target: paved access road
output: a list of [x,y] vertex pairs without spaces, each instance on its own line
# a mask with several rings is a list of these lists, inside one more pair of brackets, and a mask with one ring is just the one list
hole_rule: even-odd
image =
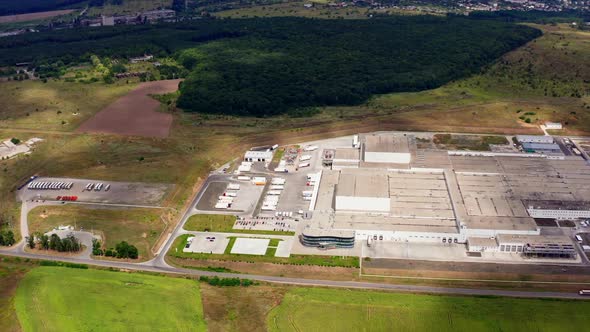
[[0,250],[0,254],[10,256],[15,256],[33,259],[50,260],[86,264],[104,267],[110,267],[129,270],[188,275],[197,276],[216,276],[224,278],[241,278],[250,279],[258,281],[293,285],[310,286],[318,286],[348,288],[373,289],[378,290],[412,292],[444,294],[503,296],[510,297],[535,298],[585,299],[576,293],[546,292],[536,292],[501,290],[438,287],[411,285],[400,285],[365,282],[321,280],[311,279],[279,277],[245,274],[223,273],[195,270],[174,267],[152,266],[141,264],[74,258],[65,258],[26,253],[17,253],[12,251]]

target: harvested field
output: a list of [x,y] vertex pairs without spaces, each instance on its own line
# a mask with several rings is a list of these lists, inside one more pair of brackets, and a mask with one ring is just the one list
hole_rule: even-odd
[[23,14],[12,15],[0,16],[0,23],[5,23],[24,22],[44,19],[62,15],[67,15],[74,11],[73,9],[69,9],[65,10],[60,10],[40,12]]
[[131,136],[139,136],[164,138],[169,136],[170,127],[173,120],[172,115],[159,112],[157,112],[160,102],[149,96],[152,94],[163,94],[177,91],[180,80],[174,80],[158,81],[141,83],[138,87],[126,95],[120,98],[102,110],[93,117],[81,125],[77,130],[78,132],[111,134]]

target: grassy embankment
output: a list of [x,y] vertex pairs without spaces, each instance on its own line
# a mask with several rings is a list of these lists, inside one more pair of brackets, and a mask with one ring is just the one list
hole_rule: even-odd
[[124,241],[134,245],[139,249],[140,259],[149,259],[153,256],[151,250],[159,235],[165,227],[160,217],[161,211],[154,209],[133,209],[129,208],[115,209],[98,208],[87,206],[66,205],[62,206],[46,206],[38,207],[30,211],[28,219],[30,232],[39,232],[44,233],[51,230],[60,225],[69,225],[99,234],[103,240],[104,248],[114,248],[117,243]]
[[23,331],[78,331],[101,330],[125,330],[132,329],[140,331],[152,330],[197,331],[206,331],[198,283],[192,280],[89,269],[88,270],[57,267],[38,267],[26,274],[18,287],[15,300],[16,311]]
[[[342,267],[359,268],[359,262],[357,257],[326,256],[308,255],[292,255],[288,258],[274,257],[274,251],[270,250],[265,256],[233,254],[229,253],[235,241],[235,237],[230,237],[230,242],[227,247],[224,254],[190,253],[182,252],[187,240],[190,235],[186,234],[181,236],[176,239],[168,254],[169,257],[178,258],[172,262],[187,267],[194,267],[190,264],[184,264],[183,261],[202,261],[205,263],[208,261],[247,262],[254,263],[268,263],[286,265],[309,265],[327,267]],[[271,244],[278,245],[278,242],[275,241]]]
[[440,148],[452,150],[465,150],[486,151],[490,151],[490,144],[503,145],[510,144],[505,136],[486,136],[464,135],[440,134],[435,134],[433,137],[433,143],[437,145]]
[[287,292],[281,304],[272,310],[267,319],[269,331],[303,331],[326,330],[340,331],[349,330],[380,331],[530,331],[563,331],[590,324],[590,317],[584,313],[590,306],[589,302],[533,299],[520,299],[493,297],[468,297],[387,293],[371,291],[326,289],[314,288],[295,288]]
[[233,229],[236,220],[236,216],[223,215],[199,214],[191,216],[184,225],[184,229],[190,231],[211,232],[234,233],[262,234],[273,235],[294,235],[295,232],[268,231],[258,230],[251,230]]

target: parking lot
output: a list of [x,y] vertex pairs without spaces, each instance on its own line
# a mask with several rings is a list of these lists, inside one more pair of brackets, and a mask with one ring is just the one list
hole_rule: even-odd
[[296,230],[299,218],[299,215],[295,214],[294,213],[293,218],[282,217],[268,216],[260,216],[249,218],[239,218],[235,224],[234,229],[251,230],[278,231],[294,231]]
[[[248,181],[239,181],[231,180],[228,176],[227,180],[211,181],[207,186],[199,201],[197,202],[196,209],[202,211],[213,211],[217,213],[234,213],[238,212],[245,213],[252,213],[257,204],[264,187],[265,186],[257,186]],[[224,209],[216,209],[215,207],[220,196],[227,192],[227,188],[230,183],[240,184],[240,189],[233,191],[236,196],[234,197],[230,208]]]
[[229,243],[229,239],[222,235],[217,234],[213,235],[205,234],[201,234],[197,235],[192,235],[189,239],[182,252],[202,253],[217,254],[223,254],[226,248]]
[[[58,178],[40,177],[30,182],[31,186],[26,185],[17,191],[17,198],[22,201],[41,200],[63,200],[84,202],[137,205],[159,205],[167,193],[172,189],[173,185],[165,184],[120,182],[66,178]],[[71,187],[68,185],[62,185],[63,189],[58,189],[54,186],[44,187],[33,189],[35,183],[63,183],[67,184],[71,183]],[[89,190],[86,189],[89,184],[93,184],[93,188]],[[99,191],[96,187],[98,184],[103,184]]]

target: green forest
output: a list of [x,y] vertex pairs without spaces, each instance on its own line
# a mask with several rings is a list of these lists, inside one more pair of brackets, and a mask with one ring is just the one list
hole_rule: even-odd
[[505,22],[456,17],[409,16],[396,16],[362,20],[326,20],[299,18],[207,19],[178,24],[131,26],[47,32],[0,39],[0,65],[10,65],[18,62],[33,61],[35,66],[45,66],[56,61],[67,65],[87,61],[92,53],[101,57],[122,58],[149,53],[159,56],[172,56],[190,72],[187,78],[182,84],[178,105],[187,111],[241,115],[270,116],[311,106],[348,105],[361,103],[374,94],[402,91],[415,91],[434,88],[453,80],[477,72],[503,54],[539,36],[541,32],[531,27]]

